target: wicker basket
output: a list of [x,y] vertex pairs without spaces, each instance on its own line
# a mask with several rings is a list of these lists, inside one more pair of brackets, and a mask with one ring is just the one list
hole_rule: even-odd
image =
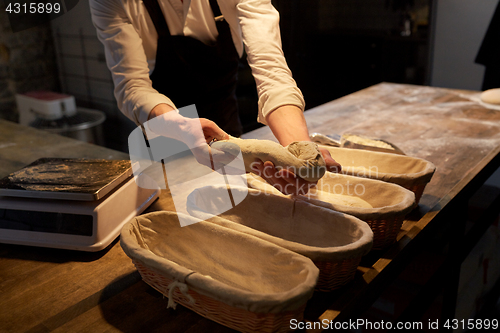
[[[414,194],[398,185],[375,180],[327,172],[323,178],[319,181],[315,190],[311,190],[307,195],[294,197],[295,200],[302,200],[312,204],[354,216],[369,224],[373,232],[373,249],[381,249],[394,243],[399,232],[405,216],[411,211],[414,205]],[[249,174],[247,180],[249,186],[268,194],[287,197],[291,200],[291,196],[286,196],[257,176]]]
[[331,291],[347,283],[353,278],[362,256],[369,252],[372,246],[373,234],[368,225],[362,221],[352,216],[336,212],[299,200],[295,201],[280,196],[268,195],[258,190],[235,187],[231,187],[232,196],[239,196],[241,191],[248,191],[248,196],[236,206],[229,210],[216,216],[220,203],[220,199],[227,195],[227,187],[214,185],[197,189],[189,195],[187,205],[188,212],[192,215],[212,223],[255,236],[310,258],[320,269],[320,275],[316,289],[323,291]]
[[193,219],[194,224],[180,228],[177,213],[164,211],[136,217],[127,223],[121,231],[121,245],[125,253],[130,257],[140,273],[144,281],[169,298],[169,307],[174,307],[178,303],[207,318],[234,329],[244,332],[281,332],[290,331],[290,319],[302,320],[304,309],[308,299],[312,296],[319,272],[309,259],[290,251],[255,237],[186,216],[182,218]]
[[349,175],[380,180],[397,184],[415,193],[415,206],[418,205],[426,185],[431,180],[436,168],[431,162],[419,158],[401,155],[363,150],[325,146],[320,146],[329,150],[333,158],[342,165],[342,173]]

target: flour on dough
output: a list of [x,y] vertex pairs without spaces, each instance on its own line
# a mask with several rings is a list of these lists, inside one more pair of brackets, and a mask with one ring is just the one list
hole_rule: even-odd
[[394,149],[392,146],[387,143],[380,140],[376,140],[356,135],[349,134],[345,134],[342,138],[343,142],[347,142],[348,141],[353,143],[362,145],[375,147],[392,150]]
[[291,168],[295,175],[313,183],[323,177],[326,171],[326,164],[318,147],[315,143],[306,141],[296,142],[291,142],[288,146],[284,147],[278,143],[268,140],[242,139],[231,137],[227,140],[219,141],[212,144],[212,147],[231,154],[229,150],[233,149],[234,144],[239,146],[244,160],[245,168],[247,172],[252,172],[252,163],[258,159],[262,161],[271,161],[277,169],[286,168]]

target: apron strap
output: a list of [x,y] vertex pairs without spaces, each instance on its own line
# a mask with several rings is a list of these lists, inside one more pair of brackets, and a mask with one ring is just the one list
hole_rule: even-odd
[[214,17],[217,17],[222,15],[218,4],[217,0],[209,0],[212,11],[214,15]]
[[158,35],[159,36],[170,36],[170,32],[166,21],[160,6],[157,0],[142,0],[152,20]]

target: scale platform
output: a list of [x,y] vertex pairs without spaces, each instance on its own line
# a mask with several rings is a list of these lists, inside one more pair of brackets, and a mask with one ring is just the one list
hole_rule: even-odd
[[[133,178],[130,160],[101,160],[42,158],[0,180],[0,243],[17,244],[87,251],[98,251],[107,247],[119,234],[124,224],[135,216],[141,213],[158,198],[160,191],[155,182],[145,174],[139,175],[140,181]],[[146,184],[145,188],[137,186],[137,183]]]

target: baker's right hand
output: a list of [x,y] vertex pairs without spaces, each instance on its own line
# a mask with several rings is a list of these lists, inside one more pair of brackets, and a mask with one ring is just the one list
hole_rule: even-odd
[[[220,166],[216,165],[218,161],[223,160],[224,153],[216,149],[211,148],[208,144],[213,141],[225,140],[229,139],[228,134],[223,131],[219,126],[212,121],[204,118],[185,118],[179,125],[179,132],[178,134],[179,140],[187,144],[195,157],[198,163],[205,165],[215,170],[220,168]],[[200,135],[200,125],[201,127],[201,133],[204,135]]]
[[228,134],[226,133],[218,126],[214,122],[204,118],[188,118],[181,115],[174,109],[170,106],[166,104],[159,104],[151,111],[147,125],[153,133],[178,140],[184,142],[192,152],[198,162],[213,169],[218,169],[213,160],[224,160],[224,153],[215,149],[211,149],[208,143],[214,140],[225,140],[229,138]]

